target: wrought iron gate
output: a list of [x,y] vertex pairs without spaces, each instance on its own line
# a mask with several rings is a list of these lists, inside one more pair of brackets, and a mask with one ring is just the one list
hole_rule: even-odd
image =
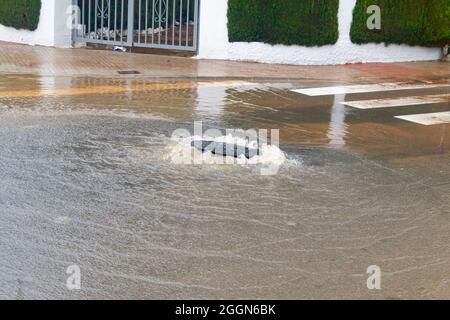
[[78,24],[73,36],[75,42],[80,42],[102,44],[178,50],[197,51],[199,11],[199,0],[76,0],[77,8],[76,12]]

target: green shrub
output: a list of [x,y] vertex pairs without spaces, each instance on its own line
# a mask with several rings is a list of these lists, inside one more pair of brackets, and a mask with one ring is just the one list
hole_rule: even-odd
[[249,42],[253,41],[274,44],[313,46],[319,46],[336,43],[338,36],[338,19],[337,15],[339,6],[339,0],[229,0],[228,3],[228,26],[229,40],[232,42]]
[[41,0],[0,0],[0,24],[18,29],[25,29],[33,31],[37,29],[39,21],[41,6]]
[[[367,43],[403,44],[427,46],[440,46],[450,42],[450,0],[358,0],[353,13],[353,20],[351,30],[351,41],[358,44]],[[367,20],[369,16],[366,11],[370,5],[378,5],[381,10],[381,30],[369,30],[367,27]]]

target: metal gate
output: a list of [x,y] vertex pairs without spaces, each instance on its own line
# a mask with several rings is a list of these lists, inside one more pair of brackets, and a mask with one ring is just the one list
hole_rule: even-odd
[[199,0],[75,0],[77,8],[76,12],[78,24],[73,36],[75,42],[91,43],[134,47],[154,48],[176,50],[197,51],[199,11]]

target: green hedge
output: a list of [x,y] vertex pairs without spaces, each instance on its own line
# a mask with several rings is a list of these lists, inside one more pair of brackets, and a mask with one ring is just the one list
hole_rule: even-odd
[[309,46],[319,46],[336,43],[339,35],[338,30],[338,16],[339,0],[228,0],[228,28],[229,40],[232,42],[250,42],[254,41],[272,44],[298,45]]
[[41,0],[0,0],[0,24],[18,29],[25,29],[33,31],[37,29],[39,21],[41,6]]
[[[351,41],[358,44],[369,43],[404,44],[426,46],[441,46],[450,43],[450,0],[358,0],[353,13],[353,21],[351,29]],[[369,30],[367,27],[367,20],[370,15],[366,12],[369,5],[378,5],[381,10],[381,30]]]

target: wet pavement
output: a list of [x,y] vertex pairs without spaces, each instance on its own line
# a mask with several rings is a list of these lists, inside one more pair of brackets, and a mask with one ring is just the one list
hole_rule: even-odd
[[0,41],[0,72],[13,73],[36,74],[42,76],[89,76],[99,78],[117,77],[119,72],[136,71],[137,75],[122,76],[121,78],[157,79],[176,80],[185,79],[190,80],[235,79],[278,80],[301,80],[307,82],[313,80],[364,83],[376,82],[384,80],[419,81],[423,79],[439,79],[448,78],[448,63],[436,61],[431,61],[385,64],[376,63],[335,66],[322,66],[278,65],[231,61],[207,60],[168,56],[93,50],[80,49],[66,49],[36,46],[19,45]]
[[[340,102],[449,94],[448,87],[310,97],[290,90],[343,85],[345,80],[240,80],[183,80],[177,81],[122,78],[98,78],[4,73],[0,81],[0,297],[30,299],[105,298],[210,299],[221,298],[309,299],[358,298],[382,299],[425,298],[450,298],[450,124],[425,126],[395,118],[400,115],[450,111],[448,100],[431,104],[362,110],[344,106]],[[179,127],[193,131],[194,121],[203,121],[204,128],[280,129],[280,148],[288,158],[275,175],[262,176],[257,165],[182,165],[171,162],[169,158],[174,145],[170,137]],[[66,269],[73,264],[80,266],[82,278],[81,291],[68,291]],[[368,290],[366,270],[373,264],[382,269],[382,290]],[[425,83],[448,84],[448,77],[437,77],[444,72],[439,68]]]

